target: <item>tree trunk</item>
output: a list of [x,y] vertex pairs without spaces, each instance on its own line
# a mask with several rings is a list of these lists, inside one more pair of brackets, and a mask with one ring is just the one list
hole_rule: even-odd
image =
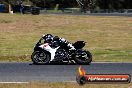
[[9,3],[8,8],[9,13],[11,10],[11,5]]
[[9,13],[13,14],[13,12],[10,2],[8,6],[9,10],[8,8]]

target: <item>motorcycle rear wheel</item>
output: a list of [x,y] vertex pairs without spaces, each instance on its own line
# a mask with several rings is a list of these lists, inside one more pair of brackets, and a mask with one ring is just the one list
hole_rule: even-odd
[[88,51],[84,50],[81,50],[77,51],[77,52],[74,59],[77,64],[83,65],[87,65],[91,63],[92,61],[92,54]]
[[31,58],[33,62],[33,64],[41,65],[48,64],[50,60],[50,55],[43,51],[34,51],[31,56]]

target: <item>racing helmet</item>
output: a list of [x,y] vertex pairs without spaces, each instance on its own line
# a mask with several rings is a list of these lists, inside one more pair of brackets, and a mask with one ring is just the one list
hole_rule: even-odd
[[45,36],[44,34],[42,38],[46,41],[52,41],[53,39],[53,35],[49,34],[46,34]]

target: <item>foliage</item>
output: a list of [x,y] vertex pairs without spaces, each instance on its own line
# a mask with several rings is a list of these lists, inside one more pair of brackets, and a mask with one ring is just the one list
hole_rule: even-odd
[[[77,7],[79,6],[77,2],[77,0],[4,0],[0,0],[0,2],[5,2],[15,4],[20,4],[21,2],[22,1],[31,1],[34,5],[44,8],[53,8],[57,5],[55,4],[59,4],[59,8],[66,8],[73,7]],[[78,0],[80,1],[88,7],[88,6],[90,3],[89,1],[95,2],[96,3],[94,7],[98,7],[102,9],[123,9],[121,8],[127,9],[131,9],[132,7],[132,0]]]

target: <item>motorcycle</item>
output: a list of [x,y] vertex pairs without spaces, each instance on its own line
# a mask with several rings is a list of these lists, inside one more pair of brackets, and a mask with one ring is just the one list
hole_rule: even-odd
[[74,63],[82,65],[83,64],[90,64],[92,60],[92,55],[89,51],[82,49],[85,45],[86,42],[82,41],[78,41],[72,44],[76,50],[70,50],[68,46],[67,48],[67,45],[63,43],[58,43],[57,41],[51,42],[53,43],[48,43],[44,41],[44,43],[41,43],[42,37],[37,43],[34,48],[34,52],[32,53],[31,58],[34,64],[42,65],[43,64],[48,64],[52,62],[56,62],[59,63],[63,62],[70,63],[74,62]]

